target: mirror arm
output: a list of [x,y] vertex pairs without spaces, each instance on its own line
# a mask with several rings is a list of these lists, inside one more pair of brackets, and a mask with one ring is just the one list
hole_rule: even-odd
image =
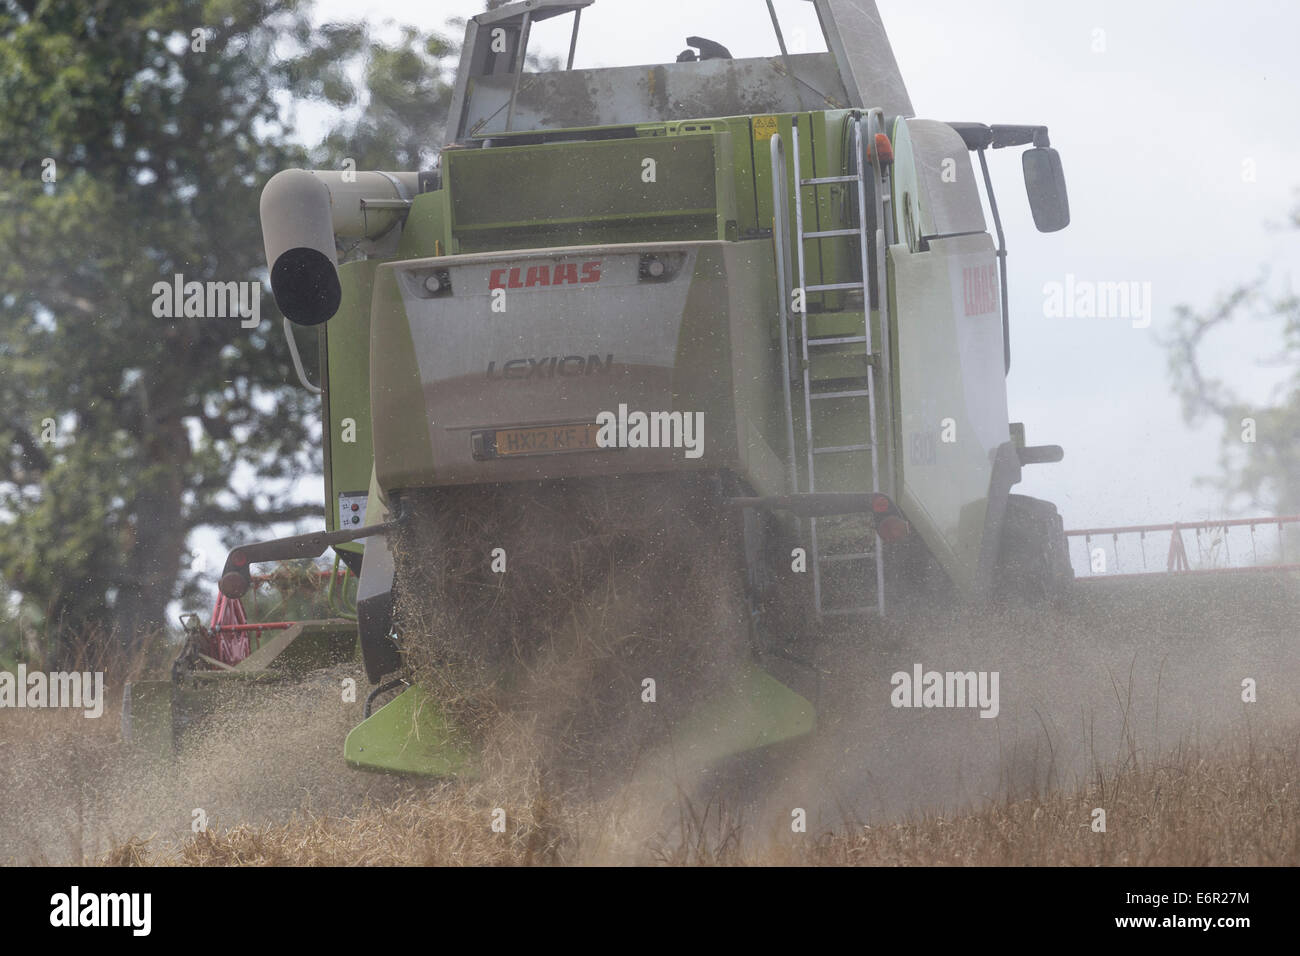
[[998,240],[997,256],[999,264],[1001,308],[1003,330],[1005,370],[1008,374],[1011,366],[1011,355],[1009,335],[1009,309],[1008,298],[1007,251],[1002,223],[988,168],[985,147],[977,151]]

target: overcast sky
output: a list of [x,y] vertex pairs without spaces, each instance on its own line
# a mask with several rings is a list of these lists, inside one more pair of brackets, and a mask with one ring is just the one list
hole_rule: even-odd
[[[878,0],[917,115],[930,119],[1046,124],[1064,160],[1074,222],[1063,234],[1041,235],[1031,225],[1016,150],[993,156],[993,174],[1008,233],[1013,366],[1008,382],[1012,419],[1026,422],[1030,443],[1060,443],[1067,451],[1062,465],[1033,467],[1017,490],[1058,501],[1068,525],[1205,519],[1224,512],[1215,492],[1194,486],[1195,477],[1217,473],[1219,426],[1188,430],[1171,391],[1160,337],[1168,333],[1176,305],[1209,306],[1219,293],[1271,266],[1275,288],[1283,287],[1300,250],[1300,234],[1279,230],[1300,186],[1299,60],[1294,49],[1300,30],[1300,7],[1280,0],[1243,0],[1233,3],[1103,0],[1064,4],[1003,0]],[[740,57],[774,50],[764,0],[600,0],[584,17],[578,66],[672,61],[690,33],[724,42]],[[1069,274],[1083,280],[1150,282],[1154,319],[1146,329],[1124,319],[1047,318],[1042,287]],[[1279,343],[1275,327],[1250,322],[1212,342],[1213,369],[1243,393],[1263,401],[1285,370],[1260,365]],[[364,15],[377,26],[391,19],[431,28],[482,11],[480,2],[371,0]],[[321,22],[358,17],[353,0],[325,0],[316,7]],[[559,23],[534,35],[547,52],[562,53],[568,37]],[[778,0],[781,10],[806,8],[804,0]]]

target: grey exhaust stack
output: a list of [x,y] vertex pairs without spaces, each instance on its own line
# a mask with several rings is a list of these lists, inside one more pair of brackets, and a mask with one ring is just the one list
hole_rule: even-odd
[[260,215],[273,295],[282,313],[296,324],[310,326],[328,321],[338,310],[341,300],[341,287],[337,270],[337,239],[377,240],[400,226],[418,189],[418,173],[284,170],[269,180],[261,195]]

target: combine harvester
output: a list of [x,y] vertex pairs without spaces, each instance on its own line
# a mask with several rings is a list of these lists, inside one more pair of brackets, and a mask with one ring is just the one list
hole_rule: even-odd
[[[1073,578],[1062,520],[1051,503],[1011,493],[1026,466],[1061,461],[1059,446],[1027,444],[1023,426],[1009,421],[1005,377],[1011,364],[1004,239],[986,151],[1022,147],[1025,184],[1037,229],[1054,233],[1070,222],[1062,165],[1044,126],[918,120],[871,0],[808,0],[824,32],[825,52],[791,53],[773,5],[747,0],[750,15],[770,13],[780,55],[734,59],[722,44],[696,36],[675,63],[573,70],[582,14],[595,0],[525,0],[469,19],[439,168],[422,172],[281,171],[264,187],[261,215],[272,290],[286,320],[316,331],[321,367],[319,387],[323,422],[327,531],[235,548],[220,577],[223,613],[192,633],[171,681],[135,683],[126,697],[131,737],[163,753],[218,686],[298,673],[356,650],[375,689],[344,750],[354,767],[432,775],[457,774],[473,760],[438,701],[413,682],[406,659],[415,622],[404,620],[394,586],[421,556],[393,543],[450,488],[528,489],[651,480],[704,489],[719,521],[736,524],[753,651],[728,692],[706,706],[689,747],[702,762],[800,737],[814,729],[816,685],[803,665],[820,641],[852,630],[854,654],[870,654],[880,621],[936,580],[965,605],[1008,595],[1041,602],[1062,595]],[[355,623],[342,619],[280,627],[242,624],[261,644],[229,651],[257,563],[321,556],[329,547],[358,578]],[[572,16],[568,69],[525,72],[532,25]],[[495,542],[482,542],[485,570]]]

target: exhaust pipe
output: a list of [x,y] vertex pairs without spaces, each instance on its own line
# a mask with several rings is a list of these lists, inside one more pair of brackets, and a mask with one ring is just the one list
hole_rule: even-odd
[[310,171],[295,169],[278,172],[264,187],[260,202],[260,215],[272,291],[280,311],[295,324],[310,326],[328,321],[338,310],[341,300],[341,287],[337,269],[336,239],[374,240],[400,225],[418,188],[418,173],[334,171]]

